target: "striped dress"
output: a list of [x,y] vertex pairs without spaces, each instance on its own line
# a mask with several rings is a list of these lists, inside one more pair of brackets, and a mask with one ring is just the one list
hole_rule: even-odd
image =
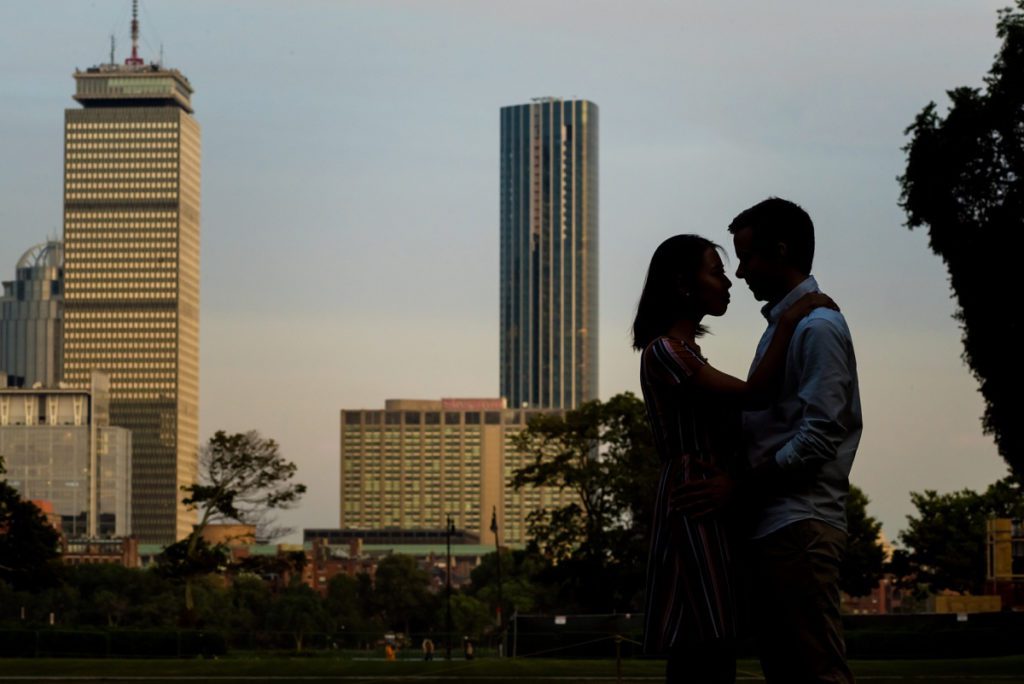
[[647,572],[644,648],[649,654],[664,654],[678,646],[737,636],[737,621],[731,523],[726,519],[709,516],[696,521],[669,511],[669,497],[674,486],[693,477],[707,477],[703,472],[689,468],[692,459],[711,462],[730,473],[738,466],[735,447],[739,426],[739,413],[699,390],[692,381],[693,372],[706,363],[698,349],[673,338],[661,337],[648,344],[641,359],[641,386],[661,463]]

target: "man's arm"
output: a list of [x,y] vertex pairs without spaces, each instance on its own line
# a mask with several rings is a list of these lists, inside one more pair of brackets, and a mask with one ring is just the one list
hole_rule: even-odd
[[735,480],[709,464],[696,463],[696,467],[704,467],[712,477],[686,483],[675,492],[672,498],[673,508],[693,517],[714,513],[734,501],[749,502],[801,487],[811,480],[822,464],[835,459],[839,447],[849,430],[843,422],[845,410],[849,405],[855,371],[848,334],[842,325],[825,317],[808,318],[791,343],[799,346],[800,373],[797,395],[803,409],[797,433],[777,450],[774,459],[768,459]]
[[840,445],[851,427],[845,424],[854,384],[854,368],[850,341],[844,325],[822,316],[809,318],[795,340],[801,365],[797,395],[802,406],[802,414],[796,434],[776,452],[774,461],[783,474],[797,476],[816,470],[824,463],[835,459]]

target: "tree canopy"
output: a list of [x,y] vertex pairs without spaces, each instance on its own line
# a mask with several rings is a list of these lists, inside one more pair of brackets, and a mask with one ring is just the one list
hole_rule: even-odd
[[907,517],[909,527],[900,534],[900,541],[907,547],[908,553],[900,558],[901,574],[909,574],[918,583],[927,585],[932,591],[950,590],[979,593],[983,591],[986,577],[986,520],[992,517],[1024,517],[1024,491],[1019,483],[1011,478],[1005,478],[989,487],[981,494],[968,489],[941,495],[933,490],[911,493],[911,499],[918,513]]
[[985,405],[983,430],[994,437],[1000,453],[1017,478],[1024,480],[1024,423],[1018,419],[1024,408],[1024,396],[1021,392],[1024,368],[1017,358],[1022,322],[1006,306],[1021,294],[1013,243],[1024,228],[1024,0],[1017,0],[1015,8],[1000,11],[996,30],[1002,44],[982,88],[959,87],[949,91],[950,107],[944,118],[933,101],[924,108],[905,132],[910,136],[905,173],[899,179],[902,191],[901,202],[910,229],[927,226],[932,251],[946,263],[962,330],[963,358],[979,382]]
[[207,526],[216,522],[235,522],[256,526],[258,536],[268,537],[285,531],[271,527],[274,509],[286,509],[298,503],[306,489],[305,485],[291,482],[298,468],[280,454],[278,444],[272,439],[265,439],[255,431],[230,435],[223,431],[216,431],[200,455],[199,482],[181,488],[187,494],[181,501],[200,515],[189,536],[165,548],[160,557],[161,568],[166,574],[184,579],[186,620],[194,617],[193,580],[205,574],[222,571],[227,568],[227,548],[222,544],[210,544],[202,537]]
[[572,503],[535,512],[529,518],[530,541],[551,563],[537,578],[558,591],[551,599],[567,610],[596,611],[640,610],[647,550],[659,464],[642,401],[627,391],[606,401],[589,401],[563,415],[550,414],[533,417],[525,430],[516,435],[515,447],[531,456],[531,461],[513,474],[514,487],[545,486],[568,489],[577,495]]
[[851,485],[846,507],[848,536],[847,547],[840,570],[840,589],[852,596],[863,596],[871,592],[877,585],[882,576],[885,559],[885,552],[880,541],[881,523],[867,513],[867,506],[871,501],[860,488]]
[[58,558],[60,537],[57,531],[50,525],[42,511],[33,503],[22,498],[18,490],[8,483],[5,476],[6,472],[2,456],[0,456],[0,581],[6,582],[16,589],[37,589],[54,582],[54,564]]

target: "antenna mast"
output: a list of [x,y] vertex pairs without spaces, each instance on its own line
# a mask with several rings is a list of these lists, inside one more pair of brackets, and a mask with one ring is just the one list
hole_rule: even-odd
[[114,65],[115,63],[115,38],[114,34],[111,34],[110,39],[110,59],[109,64]]
[[138,0],[133,0],[132,7],[131,36],[132,47],[131,52],[131,56],[125,60],[125,64],[136,66],[143,65],[144,61],[138,55],[138,38],[139,32],[138,9]]

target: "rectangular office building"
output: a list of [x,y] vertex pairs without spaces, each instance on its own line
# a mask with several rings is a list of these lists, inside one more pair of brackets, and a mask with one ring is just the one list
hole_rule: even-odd
[[387,400],[384,409],[341,411],[341,529],[444,529],[449,514],[457,527],[488,543],[494,539],[489,530],[492,511],[496,510],[501,544],[520,547],[527,542],[527,515],[536,509],[565,506],[576,498],[570,491],[544,487],[515,491],[510,484],[514,471],[528,463],[532,457],[517,450],[512,440],[536,411],[508,409],[500,399]]
[[64,242],[65,250],[64,381],[82,388],[93,368],[111,374],[111,423],[132,430],[133,525],[141,542],[169,543],[188,535],[195,517],[181,504],[181,488],[196,480],[198,447],[199,351],[200,128],[192,115],[190,83],[179,71],[141,62],[134,54],[124,65],[106,64],[75,73],[77,108],[65,111]]

